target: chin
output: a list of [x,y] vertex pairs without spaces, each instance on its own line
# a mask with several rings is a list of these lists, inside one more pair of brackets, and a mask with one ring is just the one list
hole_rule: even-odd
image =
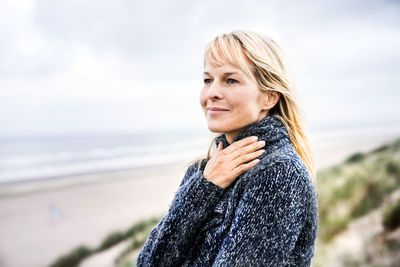
[[208,124],[208,127],[209,131],[216,133],[223,133],[224,131],[224,127],[218,126],[219,125]]
[[215,133],[223,133],[223,131],[222,131],[218,128],[212,127],[208,127],[209,131]]
[[232,131],[232,129],[223,125],[209,124],[208,125],[209,132],[210,131],[214,133],[225,133],[231,131]]

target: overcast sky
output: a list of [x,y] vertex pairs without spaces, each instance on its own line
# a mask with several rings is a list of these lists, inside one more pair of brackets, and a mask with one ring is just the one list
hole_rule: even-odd
[[205,44],[217,34],[238,29],[251,29],[270,36],[278,42],[286,53],[294,75],[298,91],[308,124],[311,129],[391,125],[400,125],[400,72],[400,1],[367,0],[363,1],[187,1],[182,0],[148,1],[115,0],[111,1],[0,0],[0,134],[105,133],[123,133],[141,130],[170,129],[206,129],[206,124],[198,99],[202,83],[202,58]]

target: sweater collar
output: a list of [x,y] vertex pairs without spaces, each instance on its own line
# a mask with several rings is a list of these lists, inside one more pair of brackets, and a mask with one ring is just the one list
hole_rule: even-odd
[[[259,121],[254,123],[249,126],[238,135],[233,141],[234,142],[250,136],[258,136],[258,141],[264,140],[266,143],[265,148],[266,152],[275,150],[279,146],[283,144],[289,144],[290,142],[288,133],[284,125],[277,116],[273,115],[265,117]],[[215,143],[217,147],[220,141],[223,143],[223,149],[229,146],[224,133],[216,138]]]

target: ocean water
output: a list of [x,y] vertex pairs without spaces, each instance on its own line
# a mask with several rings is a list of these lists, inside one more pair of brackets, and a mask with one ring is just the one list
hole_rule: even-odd
[[193,132],[148,132],[141,133],[118,135],[59,135],[37,136],[16,136],[0,137],[0,184],[47,178],[53,178],[79,174],[154,166],[175,163],[206,152],[207,145],[211,137]]
[[[62,177],[80,174],[156,166],[186,162],[206,153],[211,137],[207,132],[189,131],[176,132],[168,131],[113,135],[64,135],[20,136],[0,136],[0,184],[11,183],[31,180]],[[390,140],[396,137],[400,137],[400,126],[396,125],[388,128],[379,127],[350,129],[346,128],[339,128],[335,130],[325,130],[311,131],[309,137],[316,152],[334,151],[348,145],[356,146],[359,142],[359,149],[363,148],[368,141],[377,139]]]

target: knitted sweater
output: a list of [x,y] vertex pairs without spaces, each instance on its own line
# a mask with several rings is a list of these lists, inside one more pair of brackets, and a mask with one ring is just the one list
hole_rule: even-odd
[[[254,167],[237,177],[231,185],[224,189],[201,176],[206,164],[204,162],[198,171],[198,163],[192,164],[187,170],[166,215],[162,219],[152,230],[137,260],[137,266],[309,266],[314,253],[314,248],[318,225],[316,191],[305,165],[290,143],[286,128],[276,116],[267,116],[244,130],[234,141],[255,135],[266,142],[264,154],[258,158],[262,160]],[[216,144],[222,141],[225,149],[229,144],[224,134],[216,139]]]

